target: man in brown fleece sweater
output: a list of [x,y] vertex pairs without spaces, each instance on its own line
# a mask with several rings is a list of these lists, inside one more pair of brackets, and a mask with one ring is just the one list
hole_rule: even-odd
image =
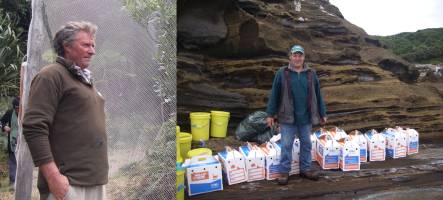
[[88,67],[95,52],[95,36],[96,26],[88,22],[69,22],[56,33],[53,44],[58,57],[56,63],[46,66],[34,77],[30,88],[28,108],[26,110],[23,122],[23,134],[28,144],[34,163],[39,169],[38,186],[41,199],[68,199],[83,200],[106,199],[105,185],[108,181],[107,137],[105,127],[104,99],[93,85]]

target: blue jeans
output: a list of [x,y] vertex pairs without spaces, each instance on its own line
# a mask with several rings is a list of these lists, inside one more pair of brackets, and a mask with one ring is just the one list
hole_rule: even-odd
[[8,159],[9,174],[10,184],[14,184],[15,183],[16,171],[17,166],[16,159],[14,152],[9,152]]
[[292,152],[293,144],[296,134],[300,140],[300,172],[305,172],[310,169],[311,165],[311,150],[312,146],[310,137],[312,128],[312,124],[299,125],[285,124],[280,124],[281,138],[281,156],[280,165],[281,163],[280,172],[283,173],[289,173],[291,167],[292,157]]

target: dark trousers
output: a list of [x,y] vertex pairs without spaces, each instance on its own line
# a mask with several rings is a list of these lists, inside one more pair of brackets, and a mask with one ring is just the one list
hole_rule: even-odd
[[8,164],[9,172],[9,179],[11,184],[13,184],[15,183],[16,171],[17,167],[16,158],[14,152],[9,152]]

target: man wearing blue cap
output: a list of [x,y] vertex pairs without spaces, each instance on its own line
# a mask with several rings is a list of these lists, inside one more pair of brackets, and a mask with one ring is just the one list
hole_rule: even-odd
[[312,180],[318,180],[319,176],[315,171],[311,169],[311,143],[310,136],[312,125],[325,124],[327,119],[326,114],[326,108],[320,90],[320,85],[315,70],[307,66],[305,62],[305,53],[303,48],[299,45],[295,45],[290,49],[289,64],[280,68],[277,72],[274,79],[266,111],[268,115],[266,119],[268,126],[272,126],[277,118],[281,132],[281,166],[280,171],[281,175],[278,179],[278,183],[282,185],[287,185],[289,178],[289,172],[291,168],[293,142],[296,134],[300,140],[300,176]]

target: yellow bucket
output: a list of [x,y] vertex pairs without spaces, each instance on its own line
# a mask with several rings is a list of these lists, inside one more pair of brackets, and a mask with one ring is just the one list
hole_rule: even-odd
[[180,162],[181,164],[183,161],[183,157],[182,159],[181,153],[180,144],[178,135],[175,136],[177,136],[176,139],[176,162]]
[[191,158],[195,156],[204,155],[208,155],[212,156],[212,150],[207,148],[196,148],[198,149],[193,149],[189,151],[188,150],[187,157],[187,158]]
[[228,124],[229,120],[230,114],[229,112],[219,111],[211,111],[211,137],[217,137],[222,138],[226,137],[227,133]]
[[181,163],[183,162],[183,158],[182,158],[180,150],[180,143],[179,141],[180,137],[179,139],[180,127],[178,126],[176,126],[176,161]]
[[180,132],[179,135],[179,141],[180,155],[182,156],[186,156],[188,151],[192,150],[191,149],[191,147],[192,135],[188,133],[184,132]]
[[179,168],[177,168],[176,171],[176,199],[179,200],[184,200],[184,187],[185,189],[184,180],[185,179],[184,177],[185,171],[183,169]]
[[190,114],[191,127],[192,139],[194,141],[198,141],[202,140],[205,141],[209,140],[209,135],[210,113],[202,112],[194,112]]

